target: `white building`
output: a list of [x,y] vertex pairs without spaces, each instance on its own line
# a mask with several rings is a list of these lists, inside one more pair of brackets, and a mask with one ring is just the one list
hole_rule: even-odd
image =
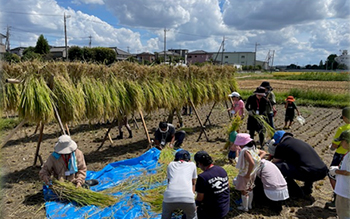
[[343,64],[347,66],[349,69],[350,67],[350,54],[349,56],[347,50],[343,50],[342,55],[336,57],[335,60],[338,64]]

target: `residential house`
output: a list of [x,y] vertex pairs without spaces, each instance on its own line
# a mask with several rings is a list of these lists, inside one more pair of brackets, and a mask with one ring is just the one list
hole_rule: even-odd
[[6,37],[6,36],[0,33],[0,57],[1,59],[6,51],[6,47],[4,42],[2,41],[7,38]]
[[130,53],[117,48],[118,47],[108,47],[112,49],[116,52],[116,60],[119,61],[123,61],[132,56],[132,54],[130,54]]
[[[66,54],[66,47],[64,46],[55,47],[51,46],[50,49],[50,54],[54,60],[59,59],[66,59],[67,55]],[[69,50],[69,46],[67,49]]]
[[187,55],[187,63],[191,64],[200,63],[206,62],[211,60],[212,56],[212,53],[207,52],[203,50],[198,50],[190,52]]
[[19,56],[20,57],[24,56],[23,55],[24,50],[28,47],[17,47],[12,49],[9,51],[13,54],[15,54]]
[[165,51],[167,52],[162,51],[160,52],[155,52],[156,59],[159,59],[164,60],[165,57],[165,61],[173,60],[182,57],[179,54],[171,51]]
[[138,62],[142,63],[146,62],[145,61],[149,63],[153,63],[155,60],[155,55],[151,53],[147,52],[142,52],[144,53],[136,54],[136,58]]

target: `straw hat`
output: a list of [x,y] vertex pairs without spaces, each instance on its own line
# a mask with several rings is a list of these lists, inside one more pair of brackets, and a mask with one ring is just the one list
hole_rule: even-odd
[[286,100],[285,98],[286,101],[294,102],[295,100],[293,96],[288,96]]
[[77,149],[77,145],[75,141],[72,140],[70,136],[66,135],[63,135],[58,138],[58,142],[56,144],[54,148],[54,151],[59,154],[69,154],[73,152]]

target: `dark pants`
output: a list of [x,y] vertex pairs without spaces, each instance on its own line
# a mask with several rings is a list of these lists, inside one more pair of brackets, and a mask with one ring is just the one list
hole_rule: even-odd
[[274,129],[275,129],[273,120],[274,114],[275,113],[268,113],[268,124]]
[[[292,164],[284,162],[279,162],[281,163],[275,163],[275,164],[280,170],[282,174],[286,179],[288,185],[288,189],[291,195],[292,194],[294,189],[295,193],[296,194],[301,193],[310,194],[312,191],[313,182],[323,179],[327,175],[328,171],[327,167],[322,168],[317,170],[313,170],[306,167],[299,167],[295,166]],[[295,183],[294,179],[305,182],[302,191],[299,191],[302,189]]]
[[274,201],[269,199],[265,194],[262,181],[261,180],[259,177],[256,177],[254,184],[255,184],[253,191],[254,196],[253,201],[256,206],[260,208],[264,207],[268,207],[270,209],[275,212],[281,212],[282,208],[283,201]]
[[262,149],[263,149],[265,137],[265,130],[263,129],[258,130],[252,129],[250,131],[249,129],[249,134],[252,139],[254,139],[255,130],[256,131],[257,131],[259,136],[259,140],[261,148]]
[[[181,147],[181,145],[183,142],[186,135],[186,132],[182,130],[178,131],[176,131],[175,136],[175,142],[174,147],[176,148]],[[172,141],[171,140],[171,138],[165,140],[168,142]]]

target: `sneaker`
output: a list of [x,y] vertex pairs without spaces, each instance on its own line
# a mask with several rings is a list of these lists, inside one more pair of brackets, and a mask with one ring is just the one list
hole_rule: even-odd
[[325,207],[326,208],[331,208],[329,207],[334,208],[335,206],[335,200],[330,201],[332,202],[326,202]]
[[247,212],[250,210],[247,208],[242,207],[244,206],[238,206],[237,209],[240,210]]

